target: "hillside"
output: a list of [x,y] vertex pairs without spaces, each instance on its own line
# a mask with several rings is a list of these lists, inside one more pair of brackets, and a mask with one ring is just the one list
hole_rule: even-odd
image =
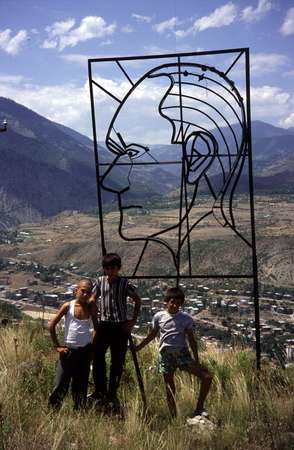
[[[0,121],[6,118],[8,122],[8,132],[1,133],[0,144],[0,228],[14,226],[21,222],[29,222],[55,215],[65,210],[74,210],[85,211],[96,207],[96,178],[92,140],[65,126],[52,122],[27,108],[11,100],[1,97],[0,102]],[[252,123],[254,170],[254,179],[256,192],[271,193],[293,193],[294,185],[294,133],[292,129],[286,130],[258,121]],[[133,171],[133,182],[136,186],[136,192],[131,190],[128,194],[132,198],[143,197],[162,197],[176,189],[174,173],[180,169],[174,165],[166,165],[160,168],[153,166],[145,167],[143,171]],[[151,145],[153,154],[162,161],[170,159],[170,146]],[[111,177],[112,188],[124,184],[125,173],[119,166]],[[247,189],[246,179],[240,181],[240,192]],[[215,178],[219,177],[217,170],[212,167],[210,175]],[[106,201],[110,198],[106,193]]]
[[56,214],[66,209],[76,209],[85,210],[93,207],[96,203],[95,174],[92,149],[89,149],[91,141],[74,132],[71,136],[67,129],[59,126],[25,107],[7,99],[0,98],[0,119],[6,117],[9,124],[7,132],[1,134],[0,145],[0,175],[1,179],[0,200],[0,213],[2,226],[10,226],[23,221],[29,221]]
[[195,397],[199,388],[191,377],[180,372],[176,375],[178,418],[172,421],[168,414],[162,377],[156,370],[157,344],[152,344],[138,354],[139,364],[143,375],[148,409],[144,416],[132,359],[129,352],[121,383],[120,395],[123,415],[109,415],[91,408],[82,414],[73,411],[70,392],[60,411],[53,414],[47,407],[47,399],[53,385],[57,356],[49,339],[49,333],[36,324],[28,322],[16,328],[8,327],[1,329],[0,369],[2,374],[0,392],[1,414],[1,444],[5,450],[69,450],[73,449],[84,450],[183,450],[205,449],[222,450],[234,449],[263,450],[292,450],[294,443],[293,435],[294,401],[292,393],[294,388],[294,374],[291,368],[284,370],[273,367],[267,360],[263,360],[261,373],[257,377],[253,352],[246,349],[236,348],[225,351],[201,342],[200,359],[214,375],[214,381],[206,405],[214,426],[213,430],[187,426],[186,419],[195,407]]
[[[24,236],[20,241],[10,244],[1,244],[1,253],[2,257],[21,259],[18,255],[29,255],[23,259],[37,261],[47,266],[57,262],[61,265],[65,265],[71,262],[78,265],[81,271],[88,272],[96,272],[101,260],[101,247],[97,215],[65,212],[51,219],[30,225],[26,224],[18,228],[19,236]],[[294,238],[294,213],[293,202],[287,200],[287,196],[280,196],[257,196],[255,206],[257,249],[259,272],[260,283],[280,287],[294,288],[294,271],[293,260]],[[207,273],[224,271],[231,274],[249,270],[251,259],[250,253],[244,251],[237,239],[233,239],[227,232],[225,228],[219,228],[215,222],[211,220],[198,230],[192,242],[193,267],[198,267],[198,272]],[[125,242],[120,239],[117,230],[117,213],[110,211],[104,217],[108,232],[111,237],[110,248],[119,252],[123,258],[124,264],[123,270],[125,274],[131,274],[136,262],[139,242]],[[128,216],[128,220],[132,220],[132,227],[140,233],[144,228],[156,225],[156,221],[165,221],[178,212],[172,208],[160,209],[154,208],[148,215]],[[169,267],[169,259],[160,246],[152,247],[152,252],[147,254],[144,264],[145,274],[161,274],[163,269]],[[238,205],[242,213],[243,231],[249,233],[249,224],[246,212],[247,204],[240,201]]]
[[[96,176],[92,140],[69,128],[48,120],[25,107],[8,99],[0,98],[0,121],[6,118],[9,124],[7,132],[1,133],[0,146],[0,227],[13,226],[20,222],[32,221],[57,214],[65,210],[88,210],[97,207],[97,199]],[[160,168],[153,171],[147,171],[143,179],[138,176],[139,190],[144,195],[155,195],[166,192],[170,187],[169,174]],[[120,168],[117,168],[112,186],[118,185],[122,177]]]

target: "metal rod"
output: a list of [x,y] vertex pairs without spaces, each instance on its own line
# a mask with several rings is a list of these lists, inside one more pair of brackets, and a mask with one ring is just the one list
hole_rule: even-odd
[[178,239],[177,263],[177,270],[178,274],[177,285],[179,284],[180,266],[181,242],[182,222],[183,202],[183,188],[185,181],[184,172],[185,174],[185,148],[183,140],[183,112],[182,101],[181,78],[181,61],[179,56],[178,59],[178,79],[179,89],[180,111],[180,119],[181,123],[180,128],[181,137],[182,155],[181,183],[180,195],[179,216]]
[[258,370],[260,369],[261,353],[260,330],[260,323],[259,300],[258,277],[257,257],[256,250],[255,222],[254,201],[253,167],[252,156],[252,147],[251,124],[250,92],[250,70],[249,49],[247,49],[245,53],[246,75],[246,100],[247,122],[247,136],[248,152],[249,182],[250,200],[251,222],[252,250],[253,285],[254,304],[255,314],[255,325],[256,347],[256,366]]
[[[161,54],[140,56],[116,57],[94,58],[89,59],[90,62],[106,62],[115,60],[119,61],[138,60],[157,59],[162,58],[170,58],[178,56],[173,53],[171,54]],[[249,48],[234,48],[232,49],[217,50],[209,51],[193,52],[181,53],[181,57],[195,56],[208,55],[212,55],[232,53],[237,53],[246,51]]]
[[133,82],[123,67],[117,59],[116,62],[119,67],[126,77],[132,86],[134,86],[134,83]]
[[93,83],[105,93],[111,97],[119,103],[121,103],[121,100],[119,99],[104,88],[94,80],[93,80],[91,76],[91,79],[92,83]]
[[[250,279],[254,278],[254,276],[249,274],[239,275],[226,275],[210,274],[188,275],[181,274],[179,278],[188,279],[199,279],[203,278],[224,279]],[[142,276],[144,275],[137,276],[131,275],[127,275],[123,274],[129,279],[159,279],[157,280],[164,279],[177,279],[178,275],[164,275],[160,276],[152,275],[148,275]]]
[[92,62],[88,61],[88,66],[89,86],[90,92],[91,110],[92,122],[93,136],[94,150],[96,173],[97,196],[99,217],[100,229],[101,242],[102,254],[104,255],[106,254],[105,239],[104,235],[103,218],[102,198],[101,191],[100,179],[99,168],[99,163],[98,150],[96,128],[95,111],[93,90],[92,81],[92,72],[91,63]]
[[[178,165],[183,164],[181,160],[176,160],[178,161],[164,161],[156,162],[152,161],[140,162],[129,162],[121,163],[117,162],[116,161],[115,166],[134,166],[139,165],[137,166],[146,165],[162,165],[167,164],[165,165],[178,164]],[[222,153],[218,154],[218,157],[225,157],[229,158],[233,156],[237,157],[238,156],[246,156],[246,153],[235,154],[231,153],[230,155],[226,154],[220,154]],[[114,164],[110,162],[108,163],[100,163],[100,166],[110,166]],[[187,157],[191,156],[193,156],[188,154]]]
[[133,340],[131,333],[129,336],[129,347],[133,360],[135,368],[138,384],[142,400],[144,413],[146,413],[147,408],[147,404],[144,386],[143,380],[140,369],[137,357]]
[[225,73],[226,76],[230,71],[240,58],[242,56],[243,52],[243,51],[241,52],[240,53],[231,65],[227,70]]

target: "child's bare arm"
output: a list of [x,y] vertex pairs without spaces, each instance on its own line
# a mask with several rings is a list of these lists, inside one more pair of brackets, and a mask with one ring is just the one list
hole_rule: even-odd
[[187,333],[188,341],[194,357],[196,363],[199,365],[198,347],[193,330],[188,330]]
[[156,336],[157,335],[157,331],[158,330],[152,329],[145,339],[139,344],[140,345],[135,346],[135,350],[138,351],[139,351],[152,341]]
[[96,341],[98,326],[98,320],[97,318],[98,310],[97,306],[95,302],[90,302],[89,305],[91,318],[93,323],[94,330],[93,337],[93,343],[97,342]]
[[48,327],[50,332],[51,338],[53,342],[55,348],[58,353],[67,353],[68,350],[67,347],[63,346],[60,345],[57,336],[56,331],[56,327],[58,323],[59,323],[61,319],[68,311],[69,307],[69,303],[68,302],[63,304],[57,313],[49,323]]

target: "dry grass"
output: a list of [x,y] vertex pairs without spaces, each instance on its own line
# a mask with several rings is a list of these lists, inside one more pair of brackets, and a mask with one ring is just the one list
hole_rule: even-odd
[[63,450],[72,449],[85,450],[124,449],[149,450],[208,449],[214,450],[247,449],[270,449],[289,450],[294,448],[293,432],[294,414],[294,401],[293,397],[294,379],[293,370],[282,371],[265,365],[258,378],[254,369],[254,355],[249,351],[240,349],[225,351],[210,349],[200,355],[214,373],[214,383],[207,404],[212,419],[217,425],[216,432],[204,433],[191,432],[185,424],[185,419],[193,408],[198,384],[189,376],[180,372],[177,376],[177,398],[179,417],[173,421],[169,418],[162,381],[155,368],[157,345],[149,345],[139,356],[145,383],[148,405],[146,417],[142,417],[142,407],[134,375],[132,361],[128,357],[120,394],[125,413],[124,419],[99,415],[92,409],[82,415],[73,412],[69,395],[58,413],[53,413],[47,409],[47,397],[52,386],[55,369],[56,356],[53,352],[47,335],[35,325],[28,324],[16,329],[10,328],[0,329],[0,400],[1,406],[0,429],[0,449],[11,450]]

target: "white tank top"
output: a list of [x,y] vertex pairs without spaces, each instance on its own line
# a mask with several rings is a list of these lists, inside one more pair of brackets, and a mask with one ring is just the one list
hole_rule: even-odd
[[83,347],[92,342],[92,336],[90,331],[91,319],[81,320],[75,317],[74,312],[75,304],[76,300],[70,301],[69,309],[65,317],[64,337],[65,345],[74,348],[79,347]]

